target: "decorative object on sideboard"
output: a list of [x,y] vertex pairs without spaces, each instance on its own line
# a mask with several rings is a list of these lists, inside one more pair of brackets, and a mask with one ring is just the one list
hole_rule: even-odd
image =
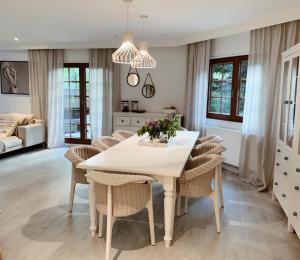
[[112,55],[112,61],[115,63],[119,63],[130,64],[130,63],[139,52],[137,48],[135,46],[133,42],[133,36],[131,32],[129,32],[129,21],[128,23],[129,15],[129,4],[133,1],[131,0],[123,0],[126,4],[126,31],[123,36],[123,41],[121,45]]
[[135,112],[138,111],[138,101],[137,100],[134,100],[130,101],[131,108],[131,112]]
[[162,109],[165,114],[169,114],[176,113],[177,110],[175,106],[172,106],[168,107],[163,107]]
[[[155,89],[153,81],[151,77],[150,73],[148,73],[145,80],[142,90],[142,94],[145,98],[149,98],[153,97],[155,93]],[[149,79],[151,83],[147,83],[147,80]]]
[[[139,52],[137,56],[132,60],[131,65],[132,67],[137,68],[155,68],[157,65],[157,63],[155,59],[149,54],[148,49],[147,43],[144,41],[143,41],[139,43]],[[144,39],[145,38],[144,33],[145,29],[144,23],[145,25],[145,19],[149,18],[148,17],[147,15],[141,15],[140,17],[142,20],[143,38]]]
[[137,131],[138,135],[138,136],[142,136],[147,133],[148,135],[140,141],[139,145],[156,146],[168,146],[171,142],[171,138],[175,137],[176,135],[176,131],[180,125],[178,117],[174,114],[168,114],[165,118],[157,120],[151,120],[146,122],[144,126]]
[[129,100],[122,100],[121,103],[121,111],[124,112],[129,112]]
[[29,95],[29,79],[28,62],[26,61],[3,61],[0,63],[1,65],[1,93],[4,94],[14,94]]
[[[135,67],[135,69],[131,67],[130,68],[128,72],[127,79],[127,84],[131,87],[135,87],[139,84],[140,80],[139,73],[138,75],[138,71]],[[132,69],[136,70],[134,71],[136,72],[132,72]]]

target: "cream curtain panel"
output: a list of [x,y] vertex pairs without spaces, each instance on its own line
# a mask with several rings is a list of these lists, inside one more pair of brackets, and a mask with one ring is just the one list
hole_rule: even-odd
[[63,83],[63,73],[64,61],[63,50],[29,50],[29,74],[31,105],[32,112],[37,118],[44,119],[47,127],[47,144],[48,148],[58,147],[64,145],[64,115],[63,98],[64,94]]
[[120,65],[112,62],[112,54],[115,49],[90,49],[89,55],[90,77],[90,118],[92,139],[95,139],[103,135],[111,135],[113,122],[112,117],[112,113],[119,110],[120,106]]
[[186,118],[186,127],[190,130],[195,130],[200,131],[201,136],[205,136],[206,114],[207,95],[208,89],[209,66],[210,52],[210,42],[209,40],[188,45],[187,66],[187,85],[185,102]]
[[263,190],[269,187],[273,179],[273,168],[275,156],[276,140],[276,131],[278,112],[278,107],[280,88],[281,54],[285,50],[299,42],[300,22],[295,21],[251,31],[251,39],[246,91],[242,132],[242,141],[240,157],[240,177],[244,180],[258,186]]

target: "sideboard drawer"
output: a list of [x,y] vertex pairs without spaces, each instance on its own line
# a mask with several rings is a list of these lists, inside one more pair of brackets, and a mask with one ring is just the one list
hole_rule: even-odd
[[130,126],[130,118],[128,117],[121,117],[117,116],[115,120],[116,120],[116,126]]
[[141,117],[131,117],[131,126],[135,126],[142,127],[145,123],[145,118]]

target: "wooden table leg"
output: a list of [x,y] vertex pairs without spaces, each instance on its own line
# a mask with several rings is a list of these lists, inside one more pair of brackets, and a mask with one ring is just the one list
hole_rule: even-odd
[[88,179],[89,184],[90,182],[89,196],[89,200],[90,218],[90,227],[89,227],[92,238],[93,237],[95,236],[97,227],[96,222],[96,212],[95,195],[95,182],[91,180]]
[[164,218],[165,234],[164,238],[166,247],[169,247],[172,239],[173,234],[174,218],[174,213],[175,203],[176,195],[175,197],[176,188],[175,183],[176,185],[176,179],[173,177],[164,177],[164,181],[163,185],[164,189]]

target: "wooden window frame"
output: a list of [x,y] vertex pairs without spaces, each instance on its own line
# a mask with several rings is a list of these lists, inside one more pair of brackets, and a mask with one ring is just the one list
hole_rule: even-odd
[[[222,58],[210,59],[209,72],[208,96],[207,103],[207,118],[221,120],[236,122],[243,122],[243,117],[238,115],[238,100],[239,96],[240,78],[240,65],[242,61],[248,61],[248,55],[241,55],[243,56],[238,56],[228,57]],[[214,64],[218,64],[220,63],[233,63],[232,89],[231,94],[231,99],[230,114],[228,115],[213,113],[209,112],[210,103],[211,99],[211,95],[212,89],[211,90],[212,82],[212,67]]]
[[85,74],[86,68],[90,68],[88,63],[64,63],[64,68],[79,68],[79,84],[80,104],[80,138],[75,138],[69,137],[65,138],[65,143],[78,144],[91,144],[91,139],[86,138],[86,117],[85,119],[86,111],[86,72]]

